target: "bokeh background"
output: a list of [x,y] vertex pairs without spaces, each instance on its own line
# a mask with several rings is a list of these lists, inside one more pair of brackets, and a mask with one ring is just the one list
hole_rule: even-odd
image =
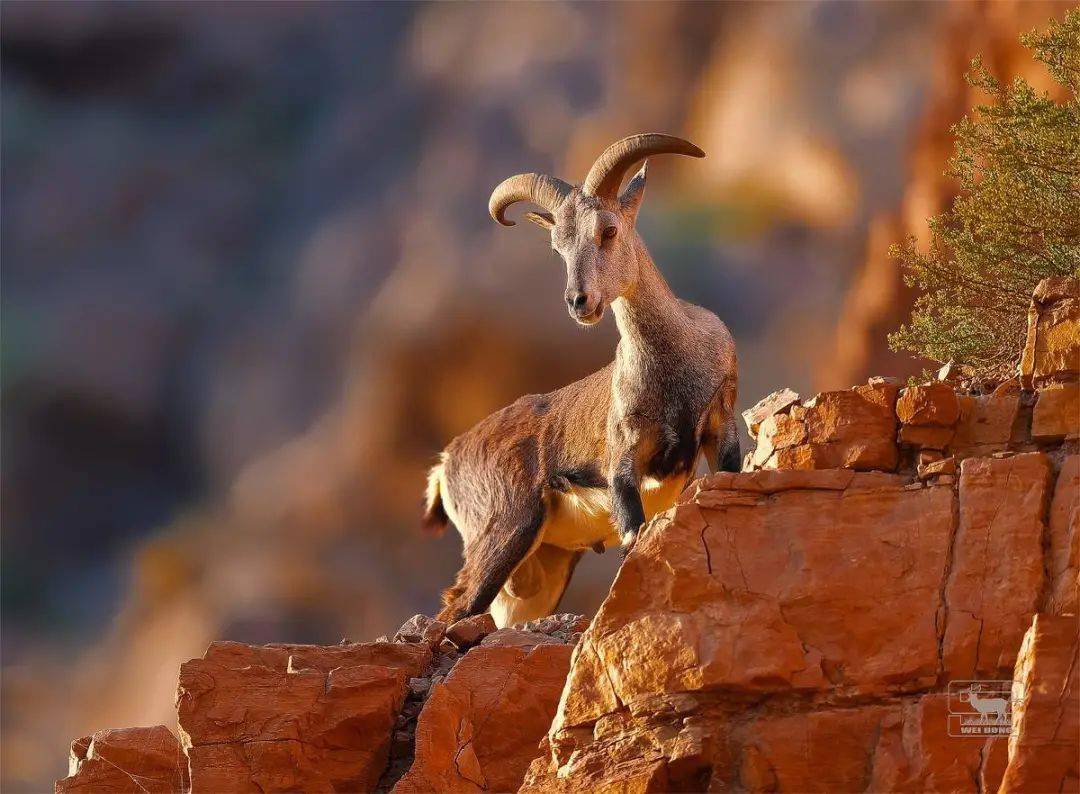
[[[577,182],[606,144],[633,131],[682,134],[707,150],[706,161],[657,158],[639,226],[677,293],[716,311],[732,329],[740,349],[741,409],[785,384],[805,393],[850,384],[870,375],[917,373],[922,364],[888,352],[884,341],[912,301],[885,250],[949,201],[955,187],[941,175],[952,144],[947,130],[977,98],[961,77],[976,52],[998,72],[1047,83],[1016,39],[1065,7],[1042,3],[480,4],[4,2],[0,9],[2,340],[2,790],[46,791],[65,768],[67,741],[105,726],[170,723],[177,664],[201,653],[210,640],[322,642],[374,638],[418,611],[430,612],[460,561],[456,535],[433,541],[415,530],[425,469],[448,439],[520,394],[553,389],[609,361],[616,336],[610,320],[591,332],[572,325],[561,304],[565,273],[536,227],[498,228],[485,214],[490,188],[511,173],[543,169]],[[607,590],[617,559],[588,555],[562,606],[590,612]]]

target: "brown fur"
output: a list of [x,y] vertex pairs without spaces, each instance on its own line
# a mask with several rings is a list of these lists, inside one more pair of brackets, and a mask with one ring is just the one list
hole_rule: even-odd
[[492,608],[501,623],[540,617],[556,608],[578,557],[590,547],[632,543],[642,522],[670,505],[691,477],[702,449],[710,452],[709,467],[737,468],[738,450],[733,414],[737,385],[735,346],[726,327],[713,313],[674,297],[634,227],[644,187],[644,168],[617,200],[601,199],[575,190],[553,215],[529,217],[552,232],[552,244],[567,263],[567,303],[572,317],[584,324],[594,324],[610,306],[621,334],[614,361],[599,371],[548,394],[526,396],[486,418],[448,445],[430,479],[424,525],[438,527],[452,521],[464,540],[464,563],[453,585],[444,592],[441,618],[451,621]]

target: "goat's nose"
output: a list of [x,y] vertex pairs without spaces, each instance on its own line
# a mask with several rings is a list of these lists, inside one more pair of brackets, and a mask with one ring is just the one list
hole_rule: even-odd
[[578,311],[584,308],[588,301],[588,297],[585,293],[581,292],[572,293],[568,292],[565,297],[568,305],[571,310]]

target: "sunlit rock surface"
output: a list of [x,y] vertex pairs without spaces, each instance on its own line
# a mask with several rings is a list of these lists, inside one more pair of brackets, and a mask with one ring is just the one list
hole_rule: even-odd
[[[504,791],[925,791],[1076,792],[1080,725],[1077,677],[1077,590],[1080,565],[1080,453],[1066,405],[1045,395],[1076,384],[1076,371],[1060,370],[1034,390],[1013,379],[984,394],[938,381],[904,388],[886,378],[801,401],[793,392],[766,399],[749,413],[759,441],[747,471],[703,476],[642,530],[595,616],[559,615],[498,631],[484,616],[448,625],[424,615],[413,616],[387,640],[333,646],[212,644],[203,656],[181,665],[177,697],[179,743],[165,727],[103,731],[73,742],[69,777],[57,782],[57,791]],[[1038,406],[1067,432],[1037,432]],[[966,734],[954,724],[964,713],[984,721]],[[980,728],[1000,716],[1000,732],[988,737]],[[1036,320],[1058,304],[1046,301]]]

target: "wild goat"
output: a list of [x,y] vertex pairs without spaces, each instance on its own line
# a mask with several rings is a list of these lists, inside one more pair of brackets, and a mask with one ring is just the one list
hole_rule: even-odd
[[545,395],[528,395],[488,417],[450,443],[428,476],[424,528],[440,533],[451,521],[463,537],[464,563],[453,585],[444,592],[441,619],[452,621],[490,609],[500,627],[548,615],[557,607],[578,559],[589,547],[600,551],[619,542],[629,548],[646,519],[671,506],[694,472],[702,450],[711,470],[739,471],[740,455],[733,412],[737,389],[736,351],[728,328],[713,313],[675,297],[634,228],[646,185],[647,160],[620,196],[619,187],[633,165],[662,152],[703,158],[704,152],[686,140],[662,134],[637,134],[614,143],[596,160],[580,188],[548,175],[529,173],[510,177],[495,188],[488,206],[493,219],[505,226],[515,225],[504,213],[515,202],[528,201],[544,209],[525,216],[551,233],[552,246],[567,264],[566,306],[580,325],[595,325],[610,305],[621,337],[613,363],[585,378]]

